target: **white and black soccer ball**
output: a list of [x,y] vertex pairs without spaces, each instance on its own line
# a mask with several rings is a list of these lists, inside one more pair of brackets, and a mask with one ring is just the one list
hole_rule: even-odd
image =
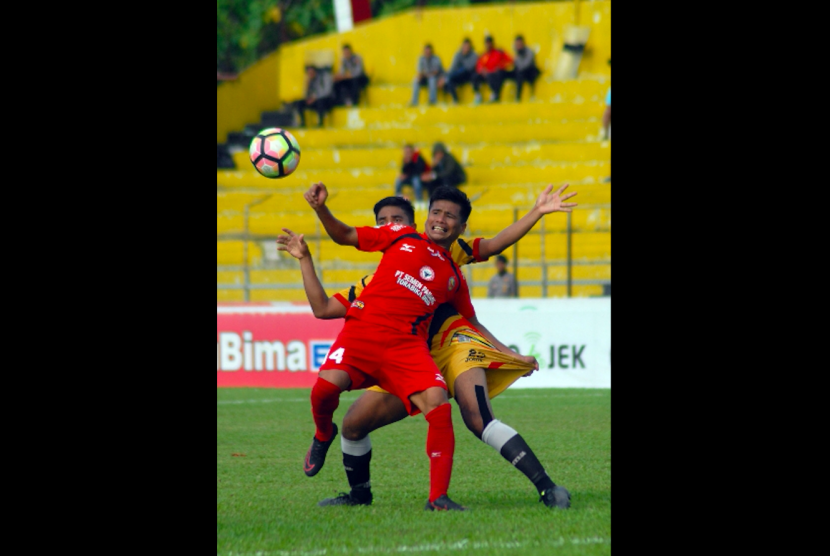
[[300,147],[295,137],[289,131],[279,128],[267,128],[258,132],[251,142],[249,149],[250,159],[253,165],[260,174],[268,178],[275,179],[287,177],[297,169],[300,159]]

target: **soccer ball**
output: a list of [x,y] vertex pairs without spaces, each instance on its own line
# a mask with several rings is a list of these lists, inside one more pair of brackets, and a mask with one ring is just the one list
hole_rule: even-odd
[[300,147],[294,136],[286,130],[278,128],[267,128],[260,131],[252,141],[249,148],[250,160],[258,172],[265,177],[275,179],[287,177],[294,172],[300,162]]

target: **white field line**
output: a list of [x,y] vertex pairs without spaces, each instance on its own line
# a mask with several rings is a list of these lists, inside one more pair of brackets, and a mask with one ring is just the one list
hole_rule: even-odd
[[329,549],[285,551],[284,550],[251,552],[241,553],[237,552],[219,553],[216,556],[323,556],[339,554],[352,554],[356,552],[362,554],[378,554],[411,553],[430,551],[475,550],[494,548],[507,549],[519,549],[535,547],[561,547],[566,544],[577,545],[600,544],[610,544],[610,538],[593,537],[565,539],[559,536],[559,538],[543,545],[518,541],[501,542],[475,541],[471,542],[466,539],[450,543],[443,542],[418,545],[405,545],[394,547],[345,547]]
[[259,399],[237,400],[217,400],[217,405],[232,404],[264,403],[283,402],[310,402],[310,397],[303,398],[297,398],[275,399]]
[[[236,404],[272,403],[287,402],[311,402],[308,396],[303,398],[262,399],[232,400],[217,400],[217,405]],[[534,398],[571,397],[577,395],[575,394],[541,393],[537,395],[519,394],[507,394],[503,393],[495,399],[502,400],[525,399]],[[588,393],[578,394],[581,397],[598,397],[608,395],[604,393]],[[345,396],[341,396],[341,400],[349,401],[351,399]]]

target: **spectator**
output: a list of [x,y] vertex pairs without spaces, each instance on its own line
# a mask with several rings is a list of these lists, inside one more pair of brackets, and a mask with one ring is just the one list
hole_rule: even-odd
[[410,106],[417,106],[419,98],[420,88],[424,86],[428,87],[428,95],[430,105],[436,104],[437,100],[437,94],[438,80],[444,73],[443,67],[440,59],[434,55],[431,44],[424,45],[423,54],[419,59],[417,66],[417,74],[413,84],[413,94]]
[[422,186],[421,177],[425,172],[429,172],[431,168],[428,162],[424,159],[419,151],[414,148],[412,144],[406,144],[403,149],[403,161],[401,169],[401,173],[395,181],[395,195],[400,196],[403,185],[407,184],[412,186],[414,190],[415,201],[422,201]]
[[471,81],[475,72],[475,68],[477,60],[477,56],[473,49],[470,39],[465,38],[460,48],[456,53],[453,58],[451,66],[447,74],[440,79],[438,85],[451,95],[454,103],[458,104],[458,99],[456,88],[460,85]]
[[368,85],[368,78],[365,73],[363,61],[360,55],[354,54],[349,44],[343,44],[342,51],[341,70],[334,77],[334,87],[338,105],[352,106],[358,104],[361,91]]
[[526,46],[522,35],[517,35],[514,41],[514,50],[515,54],[514,65],[514,69],[506,74],[506,77],[514,79],[516,83],[516,101],[520,102],[523,85],[526,82],[530,85],[532,98],[534,96],[535,82],[541,73],[535,63],[535,52]]
[[606,105],[602,117],[601,140],[610,140],[611,136],[611,89],[609,86],[605,99],[605,103]]
[[472,81],[475,94],[474,104],[481,104],[481,95],[479,91],[480,85],[486,81],[491,91],[489,102],[498,102],[500,97],[501,88],[506,75],[506,70],[513,62],[512,58],[502,50],[495,47],[492,37],[488,36],[485,39],[485,52],[478,58],[476,66],[476,71]]
[[427,189],[428,197],[431,197],[432,193],[436,187],[443,185],[454,187],[461,185],[466,182],[466,175],[463,168],[453,155],[448,152],[444,144],[440,142],[436,142],[433,147],[432,153],[433,159],[433,166],[431,171],[424,172],[421,176],[422,185]]
[[318,114],[318,127],[323,127],[324,115],[331,110],[335,103],[335,99],[333,93],[333,85],[330,72],[326,71],[319,71],[313,64],[306,66],[306,91],[305,98],[291,103],[293,107],[298,113],[301,127],[306,127],[304,110],[309,109],[315,110]]
[[504,255],[497,255],[495,261],[495,265],[497,269],[497,274],[492,277],[488,285],[488,298],[518,297],[518,287],[515,277],[506,271],[507,259]]

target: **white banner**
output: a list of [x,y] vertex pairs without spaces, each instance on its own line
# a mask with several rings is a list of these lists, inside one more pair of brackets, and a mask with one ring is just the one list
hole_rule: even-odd
[[337,31],[341,33],[353,29],[353,18],[351,0],[333,0],[333,4],[334,8],[337,27]]
[[541,368],[530,377],[522,378],[512,385],[510,389],[521,388],[558,387],[565,388],[611,388],[611,304],[610,297],[596,298],[544,299],[473,299],[478,320],[498,339],[522,354],[536,356]]

